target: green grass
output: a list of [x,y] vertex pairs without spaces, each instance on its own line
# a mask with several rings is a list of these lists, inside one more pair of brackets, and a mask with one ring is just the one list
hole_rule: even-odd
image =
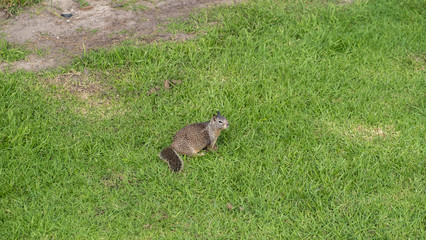
[[3,62],[12,62],[24,59],[29,53],[29,51],[22,47],[12,45],[4,40],[0,39],[0,63]]
[[[18,14],[21,9],[25,7],[29,6],[42,2],[41,0],[0,0],[0,11],[6,11],[10,16]],[[91,5],[85,0],[76,0],[79,4],[80,7],[86,7]],[[44,1],[49,5],[55,2],[52,0],[48,1]]]
[[112,2],[112,6],[119,7],[123,7],[123,9],[137,11],[143,11],[147,9],[147,7],[143,4],[141,3],[137,0],[113,0]]
[[79,2],[79,7],[87,7],[91,5],[85,0],[77,0],[78,4]]
[[[423,1],[376,0],[344,5],[323,1],[252,1],[242,5],[205,10],[185,22],[173,24],[172,29],[198,34],[197,39],[180,43],[163,42],[139,46],[130,42],[109,50],[91,51],[68,68],[44,73],[17,72],[0,74],[0,234],[11,239],[35,238],[86,239],[114,238],[121,239],[199,239],[310,239],[425,239],[425,233],[425,156],[424,152],[425,120],[425,49]],[[207,120],[218,109],[231,123],[218,140],[219,151],[196,158],[186,158],[183,172],[174,175],[158,157],[158,153],[171,143],[173,134],[188,123]],[[173,78],[183,81],[169,91],[161,90],[151,95],[145,94],[153,87]]]
[[19,10],[23,8],[24,7],[36,4],[37,3],[41,2],[41,0],[0,0],[0,11],[2,10],[8,12],[10,15],[14,15],[19,12]]

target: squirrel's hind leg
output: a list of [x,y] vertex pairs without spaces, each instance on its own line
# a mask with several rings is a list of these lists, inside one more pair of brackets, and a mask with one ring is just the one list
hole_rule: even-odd
[[200,150],[198,151],[196,150],[191,148],[191,151],[184,155],[186,155],[192,157],[194,157],[203,156],[204,154],[205,153]]
[[202,156],[206,153],[202,152],[200,152],[195,155],[196,156]]
[[214,145],[210,145],[208,148],[209,151],[217,151],[218,150],[218,146],[216,144]]
[[183,144],[181,145],[175,145],[173,146],[175,150],[179,153],[183,155],[189,156],[192,157],[201,156],[205,153],[201,153],[199,152],[203,149],[198,149],[198,150],[188,145],[183,145]]

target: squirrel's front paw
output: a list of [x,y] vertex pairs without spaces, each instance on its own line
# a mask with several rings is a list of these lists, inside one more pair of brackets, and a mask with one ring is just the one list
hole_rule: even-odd
[[200,152],[196,155],[198,156],[202,156],[206,153],[203,152]]

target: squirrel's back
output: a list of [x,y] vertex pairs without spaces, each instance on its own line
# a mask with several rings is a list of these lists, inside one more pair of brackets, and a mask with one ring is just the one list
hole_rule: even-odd
[[185,155],[193,155],[190,153],[195,153],[200,151],[206,147],[210,142],[209,134],[206,128],[209,122],[205,122],[201,123],[197,123],[189,125],[185,127],[178,131],[175,135],[171,146],[178,152]]

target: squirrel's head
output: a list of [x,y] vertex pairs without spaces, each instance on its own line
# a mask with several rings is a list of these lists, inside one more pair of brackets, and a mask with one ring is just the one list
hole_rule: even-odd
[[227,119],[225,117],[221,116],[219,110],[215,116],[214,114],[211,120],[212,127],[215,129],[221,129],[219,130],[225,129],[229,127],[229,123]]

